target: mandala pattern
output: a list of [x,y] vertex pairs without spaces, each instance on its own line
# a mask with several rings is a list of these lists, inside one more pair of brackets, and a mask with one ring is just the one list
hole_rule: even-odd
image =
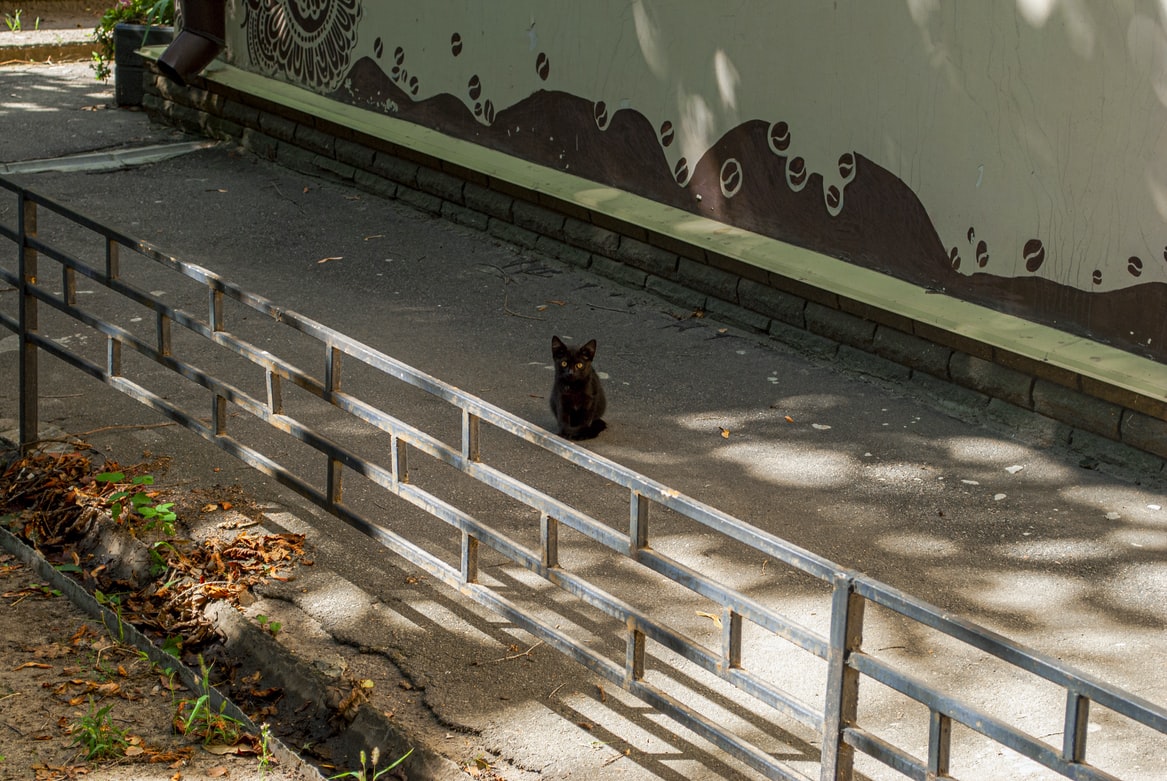
[[357,39],[357,29],[362,13],[361,0],[246,0],[245,24],[248,53],[252,63],[266,75],[285,78],[303,86],[330,92],[338,87],[350,65],[350,57]]

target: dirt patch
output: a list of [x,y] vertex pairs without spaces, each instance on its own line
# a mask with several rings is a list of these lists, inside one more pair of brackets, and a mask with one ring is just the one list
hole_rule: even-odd
[[[28,2],[5,0],[0,5],[0,20],[10,20],[14,27],[18,17],[20,28],[25,31],[42,30],[57,30],[90,29],[94,28],[107,5],[103,4],[68,0],[35,0]],[[0,34],[12,31],[6,22],[0,25]]]
[[[210,681],[255,724],[268,724],[270,733],[327,777],[360,768],[359,756],[377,747],[382,753],[381,772],[391,761],[407,756],[402,766],[378,776],[384,779],[473,777],[483,781],[500,778],[481,747],[462,746],[458,758],[448,758],[430,748],[452,737],[420,701],[416,687],[385,657],[345,646],[338,651],[312,646],[311,632],[282,631],[279,620],[290,603],[289,596],[314,574],[312,555],[301,535],[265,532],[266,513],[237,487],[162,487],[170,459],[143,454],[150,461],[124,470],[109,462],[95,469],[82,451],[14,458],[0,473],[0,516],[10,512],[3,526],[69,575],[68,589],[82,589],[117,611],[114,623],[131,625],[191,668],[210,667]],[[160,704],[171,708],[165,715],[133,711],[124,717],[128,730],[137,730],[139,714],[152,725],[168,726],[188,713],[169,691],[154,691],[160,671],[143,670]],[[0,778],[28,778],[37,736],[20,736],[32,743],[0,764]],[[67,601],[41,599],[48,590],[21,575],[11,598],[49,610]],[[17,669],[46,641],[0,647],[0,669]],[[56,643],[72,637],[74,620],[47,614],[41,623],[55,628]],[[89,769],[75,754],[58,758],[52,778],[67,778],[73,766]],[[261,744],[254,735],[236,742],[257,771]],[[2,723],[21,724],[36,714],[1,710]],[[5,766],[27,773],[4,777]],[[169,735],[182,747],[182,735]]]
[[[0,742],[0,779],[93,777],[104,768],[130,763],[161,766],[165,778],[196,777],[269,773],[266,736],[208,706],[209,689],[187,691],[168,668],[109,635],[102,623],[89,618],[18,559],[5,554],[0,563],[0,729],[9,733]],[[180,538],[166,498],[152,490],[152,477],[142,468],[121,472],[114,463],[99,473],[80,452],[14,460],[2,473],[0,493],[9,531],[30,544],[117,617],[105,623],[125,633],[129,624],[146,633],[190,668],[205,670],[201,680],[249,694],[256,724],[271,721],[271,734],[279,734],[279,691],[254,676],[237,680],[238,661],[223,650],[220,636],[203,608],[214,602],[230,605],[265,578],[283,577],[301,553],[302,538],[239,532],[200,545]],[[111,744],[108,756],[90,756],[92,745]],[[150,466],[164,471],[164,460]]]
[[[172,725],[177,714],[188,713],[201,694],[188,689],[132,646],[116,642],[102,624],[90,618],[12,555],[0,552],[0,733],[0,779],[133,778],[137,779],[250,778],[264,771],[269,779],[292,781],[303,777],[271,764],[261,768],[262,745],[252,739],[229,746],[178,733]],[[88,757],[89,749],[109,745],[111,756]]]

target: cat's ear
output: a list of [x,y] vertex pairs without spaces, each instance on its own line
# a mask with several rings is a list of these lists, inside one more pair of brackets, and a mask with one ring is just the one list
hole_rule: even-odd
[[580,348],[579,353],[580,355],[590,361],[594,359],[596,352],[597,344],[595,339],[592,339]]
[[564,343],[557,336],[553,336],[551,344],[553,356],[557,358],[561,355],[565,353],[567,349]]

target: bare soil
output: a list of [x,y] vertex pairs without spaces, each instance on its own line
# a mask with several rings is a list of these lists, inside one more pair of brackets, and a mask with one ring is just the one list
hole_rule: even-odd
[[[91,620],[66,598],[39,581],[33,572],[13,556],[3,552],[0,556],[0,779],[151,779],[259,778],[281,781],[303,777],[279,767],[261,768],[260,759],[249,743],[234,747],[203,743],[176,732],[172,723],[180,704],[198,698],[133,648],[114,641],[100,623]],[[109,722],[123,744],[112,758],[87,759],[82,725],[108,706]],[[112,744],[112,732],[103,740]]]
[[[105,8],[113,2],[85,2],[78,0],[0,0],[0,19],[14,19],[19,15],[21,28],[25,30],[56,30],[89,29],[95,27]],[[7,24],[0,24],[0,33],[11,31]]]

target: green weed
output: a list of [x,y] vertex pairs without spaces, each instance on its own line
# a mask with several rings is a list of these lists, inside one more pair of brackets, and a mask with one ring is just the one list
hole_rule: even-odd
[[89,703],[89,713],[71,725],[71,731],[73,735],[73,745],[81,745],[86,752],[86,760],[107,759],[122,756],[127,748],[126,731],[115,726],[110,715],[113,705],[112,703],[98,709],[91,697]]
[[350,771],[329,777],[330,781],[337,779],[352,778],[358,781],[374,781],[384,774],[396,768],[408,758],[413,752],[412,748],[392,763],[384,768],[377,769],[380,753],[379,747],[372,749],[371,764],[367,759],[365,751],[360,751],[359,756],[361,767],[360,771]]
[[181,734],[200,739],[204,745],[235,745],[245,732],[241,722],[225,713],[227,702],[223,700],[217,712],[211,704],[209,676],[210,670],[200,655],[199,660],[201,676],[198,680],[202,693],[197,698],[182,700],[178,703],[175,718],[175,726]]
[[275,638],[282,629],[282,622],[274,621],[265,615],[260,614],[255,617],[263,630],[268,632]]
[[[130,478],[127,488],[116,491],[108,497],[113,520],[120,523],[123,515],[129,523],[131,514],[135,514],[145,521],[142,527],[146,532],[158,528],[164,536],[173,536],[176,516],[172,509],[174,502],[155,503],[153,497],[138,489],[144,486],[154,485],[153,475],[138,475]],[[94,478],[98,482],[113,484],[125,483],[127,476],[123,471],[98,473]]]

